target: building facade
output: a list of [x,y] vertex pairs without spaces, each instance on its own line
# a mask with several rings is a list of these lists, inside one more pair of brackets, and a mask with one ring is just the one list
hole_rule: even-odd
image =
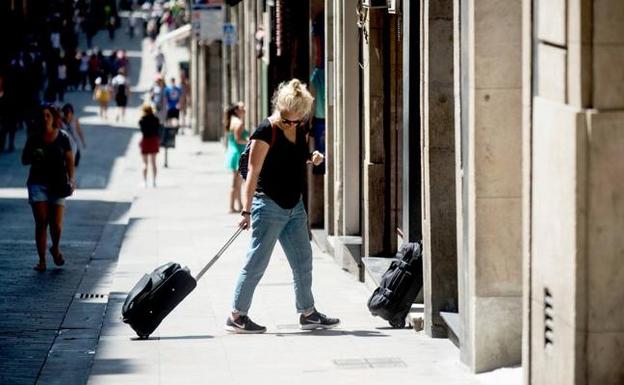
[[[236,26],[236,44],[220,46],[222,89],[215,91],[222,105],[241,100],[247,105],[247,127],[253,127],[270,112],[270,95],[280,82],[295,76],[309,83],[322,107],[315,111],[313,137],[324,138],[325,169],[309,171],[307,205],[315,240],[336,259],[336,263],[362,281],[374,280],[371,266],[393,255],[401,241],[424,241],[424,284],[422,292],[424,331],[433,338],[450,338],[459,346],[461,359],[475,373],[522,364],[527,384],[624,384],[624,368],[619,364],[624,351],[624,240],[619,234],[624,225],[624,4],[619,0],[435,0],[382,2],[354,0],[245,0],[227,10],[227,21]],[[322,136],[315,130],[322,119]]]

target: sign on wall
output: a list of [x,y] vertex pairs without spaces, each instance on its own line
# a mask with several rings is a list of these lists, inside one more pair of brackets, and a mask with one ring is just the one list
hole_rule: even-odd
[[209,43],[215,40],[223,40],[224,24],[224,6],[222,1],[218,2],[219,4],[215,4],[216,0],[195,0],[193,4],[191,19],[191,23],[193,31],[193,37],[206,43]]
[[231,46],[236,44],[237,40],[237,32],[236,25],[232,23],[224,23],[223,28],[223,43],[226,45]]

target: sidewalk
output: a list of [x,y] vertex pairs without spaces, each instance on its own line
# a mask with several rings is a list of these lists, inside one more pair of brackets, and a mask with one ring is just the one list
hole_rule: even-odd
[[[189,266],[195,274],[234,231],[239,216],[226,213],[229,177],[223,166],[223,146],[218,143],[200,143],[197,137],[178,136],[178,146],[170,155],[171,168],[162,171],[158,188],[146,188],[139,193],[129,214],[130,224],[124,240],[112,288],[106,317],[88,385],[123,384],[185,384],[385,384],[412,381],[423,384],[481,384],[486,382],[471,374],[459,361],[458,351],[448,340],[429,338],[410,329],[393,330],[381,319],[371,317],[366,307],[369,290],[340,269],[330,256],[314,249],[314,292],[319,310],[341,318],[342,324],[339,329],[320,332],[303,332],[298,329],[298,317],[295,312],[291,273],[281,247],[276,249],[268,269],[257,290],[251,312],[253,319],[269,327],[265,335],[235,335],[225,332],[223,326],[229,310],[234,286],[249,240],[249,233],[244,232],[198,284],[197,288],[161,325],[149,340],[136,340],[133,331],[120,321],[120,309],[127,293],[144,273],[163,263],[174,261]],[[499,372],[496,383],[514,384],[514,381],[503,380]]]
[[[264,335],[235,335],[225,332],[224,325],[230,307],[235,282],[249,243],[249,232],[244,232],[198,284],[196,290],[166,318],[149,340],[137,340],[133,331],[120,321],[121,307],[128,292],[143,274],[166,262],[173,261],[189,266],[195,275],[236,229],[239,215],[227,214],[230,178],[223,165],[224,149],[220,143],[201,143],[197,136],[178,135],[176,148],[169,152],[169,169],[160,169],[158,188],[140,188],[129,213],[129,220],[112,285],[105,319],[88,385],[213,384],[382,384],[408,382],[427,384],[521,384],[518,368],[475,376],[460,362],[458,351],[449,340],[430,338],[411,329],[392,330],[385,321],[371,316],[365,306],[371,290],[337,267],[332,257],[314,247],[314,293],[318,310],[341,318],[342,327],[330,331],[304,332],[298,329],[298,316],[295,311],[291,272],[282,250],[277,246],[268,269],[255,294],[251,315],[256,321],[269,327]],[[179,47],[165,46],[163,50],[170,70],[186,57]],[[149,56],[144,46],[142,78],[151,71]],[[140,162],[137,153],[128,155],[130,164]],[[162,152],[159,156],[159,166],[163,160]]]

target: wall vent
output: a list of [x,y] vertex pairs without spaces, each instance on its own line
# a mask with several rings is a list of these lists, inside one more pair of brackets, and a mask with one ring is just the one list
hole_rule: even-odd
[[544,288],[544,345],[546,349],[554,345],[554,318],[553,299],[552,294],[548,288]]

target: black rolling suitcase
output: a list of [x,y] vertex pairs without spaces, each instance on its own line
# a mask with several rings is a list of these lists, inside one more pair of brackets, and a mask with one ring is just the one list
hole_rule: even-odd
[[410,310],[412,304],[422,287],[423,282],[422,251],[422,243],[420,242],[404,243],[397,253],[396,260],[392,262],[389,268],[383,275],[379,286],[373,293],[368,302],[368,307],[372,314],[383,318],[388,321],[391,326],[397,328],[401,328],[405,326],[405,319]]
[[149,337],[162,321],[196,286],[198,281],[205,273],[220,257],[223,253],[241,232],[241,227],[236,232],[200,272],[196,277],[191,276],[189,269],[172,262],[163,265],[155,269],[152,273],[144,275],[129,293],[122,308],[122,321],[128,323],[140,338],[144,339]]

